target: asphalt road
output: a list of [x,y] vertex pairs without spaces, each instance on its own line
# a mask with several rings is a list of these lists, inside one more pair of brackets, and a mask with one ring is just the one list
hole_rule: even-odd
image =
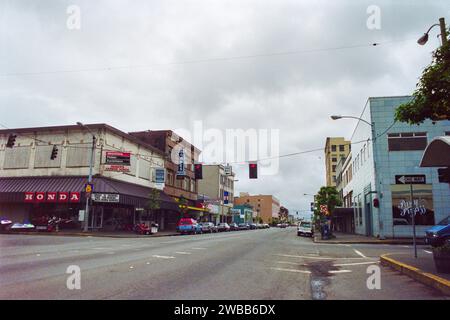
[[[391,245],[340,245],[316,244],[309,238],[297,237],[295,228],[271,229],[173,237],[116,239],[111,238],[14,235],[0,235],[0,299],[206,299],[210,300],[247,299],[446,299],[440,293],[390,269],[380,266],[380,289],[368,289],[367,284],[368,277],[367,268],[374,265],[379,266],[379,256],[384,253],[399,252],[412,252],[411,246]],[[66,283],[68,278],[67,268],[72,265],[79,266],[81,271],[81,289],[68,290]]]

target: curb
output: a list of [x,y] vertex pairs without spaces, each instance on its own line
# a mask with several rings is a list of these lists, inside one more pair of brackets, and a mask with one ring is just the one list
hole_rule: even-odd
[[[411,245],[414,243],[410,240],[399,240],[401,239],[393,240],[367,240],[355,241],[351,240],[347,241],[331,240],[318,240],[315,236],[312,242],[316,243],[337,244],[378,244],[407,245]],[[418,241],[417,245],[421,245],[425,243],[422,243],[424,242]]]
[[425,272],[417,268],[403,263],[388,257],[389,253],[384,255],[380,256],[380,263],[385,266],[388,266],[400,272],[421,283],[436,289],[445,295],[450,296],[450,281],[442,278],[433,274]]
[[157,234],[153,235],[134,235],[130,236],[124,235],[114,235],[102,234],[80,233],[66,233],[46,232],[7,232],[3,233],[0,233],[0,234],[31,235],[53,236],[72,237],[93,237],[116,238],[150,238],[163,237],[178,236],[181,234],[167,234],[161,235]]

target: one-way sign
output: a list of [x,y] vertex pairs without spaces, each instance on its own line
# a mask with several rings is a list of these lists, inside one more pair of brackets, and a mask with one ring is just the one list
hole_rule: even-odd
[[424,175],[397,175],[396,174],[395,179],[396,184],[426,184],[426,176]]

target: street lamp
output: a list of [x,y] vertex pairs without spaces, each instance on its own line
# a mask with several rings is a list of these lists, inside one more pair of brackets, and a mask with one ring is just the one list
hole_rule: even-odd
[[417,43],[420,45],[425,45],[427,42],[429,37],[429,33],[432,28],[436,26],[440,26],[441,32],[441,41],[442,45],[446,44],[447,42],[446,28],[445,23],[445,19],[443,18],[441,18],[439,19],[440,23],[438,24],[434,24],[428,29],[426,33],[417,40]]
[[[371,127],[372,141],[373,150],[374,162],[374,176],[376,180],[376,173],[377,155],[376,148],[374,144],[376,140],[377,136],[375,134],[375,128],[374,123],[371,123],[365,120],[360,117],[351,116],[333,115],[331,117],[332,120],[337,120],[345,118],[356,119],[363,122],[367,124]],[[381,239],[384,239],[384,235],[382,235],[381,230],[382,230],[381,217],[380,212],[378,215],[379,231],[380,235],[379,235]],[[375,189],[376,197],[379,199],[378,189],[375,185],[376,191]]]
[[[93,164],[94,152],[95,148],[96,140],[95,134],[89,129],[89,127],[80,122],[76,122],[77,125],[86,129],[92,134],[92,144],[90,157],[89,172],[88,180],[88,184],[92,184],[92,178]],[[83,230],[84,232],[88,232],[88,228],[89,218],[88,219],[89,213],[89,198],[86,198],[86,205],[84,219],[84,226]]]

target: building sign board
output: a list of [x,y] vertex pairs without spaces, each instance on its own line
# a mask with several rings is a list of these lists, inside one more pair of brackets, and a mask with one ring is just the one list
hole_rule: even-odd
[[177,179],[184,179],[185,175],[186,177],[185,166],[185,160],[184,149],[180,149],[178,155],[179,158],[177,159],[179,160],[176,174]]
[[165,182],[165,169],[163,168],[155,168],[155,180],[154,182],[158,184],[164,184]]
[[118,203],[120,200],[120,195],[118,194],[100,193],[93,193],[91,197],[91,199],[95,202],[114,203]]
[[130,172],[131,160],[131,153],[129,152],[119,152],[113,151],[111,152],[106,152],[106,158],[104,168],[105,171]]
[[74,203],[80,203],[81,192],[24,192],[24,202],[33,203],[69,203],[67,202]]
[[224,191],[224,204],[228,204],[229,202],[229,193],[228,191]]

